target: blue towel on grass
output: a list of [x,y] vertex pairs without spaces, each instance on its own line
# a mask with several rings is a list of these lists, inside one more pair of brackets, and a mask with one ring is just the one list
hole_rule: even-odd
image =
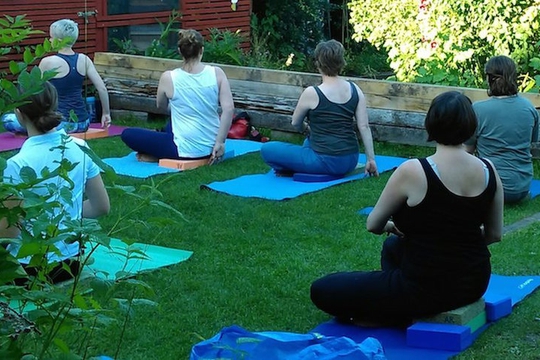
[[[161,167],[156,163],[139,162],[136,157],[136,153],[133,152],[123,157],[102,159],[104,162],[113,168],[115,172],[119,175],[141,178],[147,178],[151,176],[178,172],[180,170]],[[259,151],[263,143],[247,140],[227,139],[225,145],[226,151],[226,155],[224,159],[228,159],[227,154],[232,155],[231,157],[239,156],[247,153]]]
[[[408,347],[406,344],[406,329],[380,328],[365,328],[357,326],[338,323],[334,320],[316,326],[316,328],[311,331],[328,336],[345,336],[360,344],[366,337],[373,337],[380,341],[382,345],[388,360],[415,360],[419,359],[442,360],[446,360],[453,356],[457,355],[459,352]],[[510,296],[512,299],[512,306],[516,305],[540,286],[540,276],[510,276],[492,275],[485,295],[496,294]],[[477,331],[476,336],[479,336],[482,331],[487,327],[485,326]]]
[[[293,198],[308,193],[317,191],[332,186],[343,183],[365,178],[365,173],[353,174],[340,179],[324,182],[314,182],[310,183],[293,181],[292,177],[280,177],[276,176],[273,170],[265,174],[252,174],[221,182],[214,182],[210,184],[201,186],[212,190],[242,197],[253,197],[274,200],[281,200]],[[380,173],[394,169],[408,159],[388,156],[376,156],[377,167]],[[365,164],[366,160],[366,156],[361,154],[359,158],[359,163]]]

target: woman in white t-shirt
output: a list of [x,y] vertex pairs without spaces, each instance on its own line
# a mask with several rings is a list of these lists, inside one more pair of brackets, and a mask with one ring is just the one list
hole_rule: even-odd
[[[56,129],[63,116],[57,112],[58,96],[54,86],[47,81],[43,86],[43,91],[28,98],[26,103],[14,109],[18,120],[26,129],[29,137],[22,146],[20,152],[7,160],[7,166],[2,177],[5,183],[19,184],[24,182],[25,177],[21,175],[28,168],[33,170],[38,177],[47,169],[52,172],[58,168],[61,160],[68,160],[72,165],[67,175],[68,180],[61,176],[55,176],[39,183],[31,188],[35,194],[48,198],[48,201],[58,201],[62,206],[62,210],[58,207],[48,216],[59,216],[58,229],[62,230],[66,228],[65,222],[69,220],[78,220],[82,218],[95,218],[108,212],[110,208],[109,198],[100,174],[100,169],[79,146],[86,146],[85,141],[67,136],[65,131]],[[54,244],[58,251],[52,248],[47,256],[48,261],[37,266],[46,266],[51,280],[55,282],[63,280],[72,275],[63,269],[64,263],[70,267],[74,276],[79,270],[78,256],[82,253],[78,241],[71,242],[61,240]],[[5,218],[0,218],[0,237],[11,238],[20,238],[21,229],[26,229],[36,237],[41,235],[33,232],[32,219],[21,219],[16,223],[11,223]],[[17,256],[22,242],[16,242],[7,247],[9,251],[18,258],[30,275],[36,274],[36,267],[33,261],[29,267],[30,258]],[[21,204],[25,199],[12,199],[3,202],[5,207],[12,208]],[[71,199],[66,199],[66,189],[70,191]]]
[[[158,109],[170,109],[171,120],[164,130],[159,132],[146,129],[132,128],[124,130],[121,137],[125,144],[137,152],[138,161],[155,162],[162,158],[175,159],[203,159],[220,160],[224,154],[226,137],[231,124],[234,108],[234,104],[230,87],[227,77],[221,68],[201,63],[204,50],[202,35],[194,30],[179,30],[178,49],[184,60],[181,67],[173,70],[164,72],[159,81],[156,100]],[[217,111],[221,106],[221,116]]]

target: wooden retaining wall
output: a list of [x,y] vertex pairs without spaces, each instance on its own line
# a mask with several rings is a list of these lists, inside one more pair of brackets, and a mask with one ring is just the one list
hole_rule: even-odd
[[[433,98],[442,92],[456,90],[465,93],[473,102],[488,98],[486,90],[407,83],[357,78],[348,78],[359,86],[366,96],[369,119],[375,140],[416,145],[426,145],[427,136],[423,125],[425,115]],[[301,93],[306,87],[319,84],[321,80],[320,75],[315,74],[223,65],[218,65],[224,70],[230,82],[236,109],[246,110],[251,116],[254,125],[275,130],[295,132],[290,123],[293,110]],[[108,53],[96,53],[95,62],[98,71],[104,78],[110,91],[112,108],[157,113],[155,98],[159,78],[164,71],[173,69],[181,65],[181,61]],[[540,94],[523,93],[536,107],[540,109]],[[536,156],[540,154],[536,149]]]

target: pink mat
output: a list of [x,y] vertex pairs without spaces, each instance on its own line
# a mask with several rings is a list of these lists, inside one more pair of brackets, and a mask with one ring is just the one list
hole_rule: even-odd
[[[0,133],[0,152],[5,151],[20,149],[20,148],[27,137],[23,136],[17,136],[13,134],[8,132],[3,132],[5,133]],[[111,125],[109,128],[109,136],[119,136],[126,127],[121,126]],[[89,126],[92,128],[100,128],[102,124],[94,123]]]

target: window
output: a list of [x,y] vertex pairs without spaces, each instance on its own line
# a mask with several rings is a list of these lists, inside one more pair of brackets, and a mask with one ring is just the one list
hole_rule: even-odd
[[179,9],[179,0],[107,0],[107,11],[108,15],[112,15],[129,14],[153,12],[177,10]]
[[[154,39],[159,39],[161,34],[161,28],[159,24],[152,24],[148,25],[134,25],[114,27],[108,28],[108,46],[107,51],[110,51],[126,53],[134,53],[141,54],[149,47]],[[176,49],[177,33],[172,30],[167,40],[167,44],[170,49]]]

